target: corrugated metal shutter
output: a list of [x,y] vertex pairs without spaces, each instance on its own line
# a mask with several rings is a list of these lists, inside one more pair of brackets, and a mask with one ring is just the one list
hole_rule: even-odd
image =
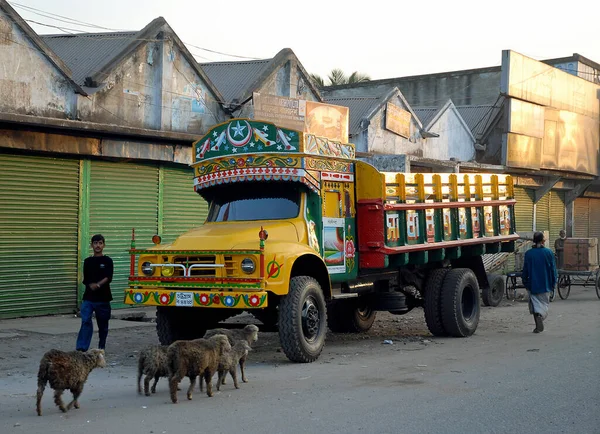
[[169,167],[162,167],[163,173],[163,225],[162,238],[165,243],[171,242],[180,235],[193,227],[197,227],[202,225],[206,219],[208,208],[207,203],[193,190],[193,169],[188,167],[183,168]]
[[79,160],[60,159],[31,156],[0,154],[0,241],[0,318],[41,315],[73,312],[77,305],[78,222],[79,202]]
[[520,187],[515,187],[514,191],[517,202],[515,206],[515,210],[516,228],[517,232],[521,231],[528,232],[533,230],[533,194],[531,190]]
[[590,212],[589,225],[589,237],[596,237],[600,240],[600,199],[589,199],[589,208]]
[[589,211],[590,203],[590,199],[584,198],[577,198],[574,203],[574,227],[573,236],[577,238],[585,238],[589,237],[589,227],[590,215]]
[[550,231],[550,192],[547,192],[536,204],[536,231]]
[[105,254],[113,259],[115,269],[111,288],[113,295],[113,308],[126,307],[123,303],[123,292],[128,283],[130,257],[128,253],[131,242],[131,230],[135,228],[137,249],[152,246],[151,237],[158,232],[158,166],[98,161],[92,161],[90,173],[90,236],[96,233],[100,233],[105,236],[106,242]]
[[549,215],[550,219],[549,236],[550,238],[546,244],[546,246],[554,250],[554,241],[559,238],[559,234],[560,230],[566,230],[565,225],[565,205],[564,203],[565,193],[561,191],[556,191],[554,190],[550,192],[550,206]]

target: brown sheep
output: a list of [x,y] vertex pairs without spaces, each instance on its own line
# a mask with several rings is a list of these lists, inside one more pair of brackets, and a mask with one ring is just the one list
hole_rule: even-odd
[[218,370],[217,391],[220,391],[220,385],[225,383],[224,381],[228,371],[233,379],[235,388],[239,389],[237,378],[237,366],[241,359],[247,357],[248,353],[251,349],[250,345],[244,340],[238,340],[230,351],[224,352],[219,363]]
[[207,386],[207,396],[212,397],[213,395],[211,382],[214,374],[217,370],[220,358],[224,351],[231,351],[231,346],[226,336],[222,335],[215,335],[208,339],[198,339],[191,341],[177,341],[170,345],[167,352],[169,375],[170,396],[173,403],[177,403],[177,387],[182,378],[186,376],[190,378],[190,385],[187,392],[188,401],[192,399],[192,392],[198,375],[203,376]]
[[[227,336],[231,345],[235,345],[236,340],[243,340],[247,342],[249,346],[258,340],[258,334],[259,328],[255,325],[251,324],[246,326],[242,329],[228,329],[220,328],[209,330],[205,333],[204,337],[207,338],[217,334],[223,334]],[[245,374],[245,363],[247,359],[247,355],[244,355],[239,361],[240,368],[242,376],[242,381],[246,383],[248,380]],[[225,377],[223,377],[222,384],[225,384]]]
[[156,393],[156,386],[160,377],[169,377],[167,362],[167,352],[168,346],[156,345],[150,345],[142,350],[139,355],[138,362],[138,377],[137,375],[138,393],[142,394],[141,383],[141,379],[142,375],[145,375],[144,382],[144,393],[146,396],[150,396],[150,380],[154,377],[154,382],[151,388],[151,393]]
[[[41,405],[41,401],[47,381],[54,390],[54,401],[63,413],[67,411],[73,406],[79,408],[78,399],[82,392],[85,383],[90,372],[97,367],[105,367],[106,363],[104,355],[104,350],[98,349],[93,349],[87,352],[76,351],[68,352],[52,349],[44,354],[41,360],[38,375],[38,383],[36,407],[38,416],[42,416]],[[62,394],[65,389],[69,389],[73,395],[73,400],[65,407],[61,397]]]

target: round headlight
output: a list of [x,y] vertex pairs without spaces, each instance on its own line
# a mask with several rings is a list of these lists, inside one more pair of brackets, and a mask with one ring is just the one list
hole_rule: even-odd
[[142,265],[142,271],[144,275],[151,276],[153,273],[153,269],[150,262],[144,262]]
[[242,260],[241,264],[241,268],[245,273],[250,274],[254,272],[256,267],[255,264],[254,260],[250,258],[246,258]]
[[163,267],[165,266],[161,267],[161,272],[162,276],[166,277],[170,277],[174,275],[174,267]]

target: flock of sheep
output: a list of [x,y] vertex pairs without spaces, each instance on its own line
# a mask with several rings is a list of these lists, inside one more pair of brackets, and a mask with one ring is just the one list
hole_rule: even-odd
[[[239,388],[237,378],[237,367],[239,363],[243,383],[248,381],[245,374],[245,363],[252,344],[258,340],[258,326],[248,325],[241,329],[215,329],[207,331],[204,338],[187,341],[176,341],[169,346],[151,345],[139,353],[137,382],[138,393],[142,394],[141,379],[144,375],[144,394],[149,396],[150,392],[155,393],[158,380],[162,377],[167,377],[169,381],[170,396],[173,403],[178,403],[177,393],[179,384],[184,377],[189,377],[190,383],[186,397],[191,400],[197,377],[200,377],[200,391],[205,383],[208,397],[212,397],[212,377],[218,372],[217,391],[223,383],[228,372],[232,376],[235,388]],[[72,407],[79,408],[78,400],[89,374],[95,367],[106,367],[104,350],[94,349],[86,352],[74,351],[69,353],[54,349],[44,354],[41,360],[38,375],[38,385],[36,405],[37,414],[41,416],[41,401],[47,382],[54,391],[54,401],[61,411],[66,412]],[[63,390],[70,390],[73,395],[73,400],[65,406],[62,397]],[[153,378],[154,382],[150,389],[150,382]]]

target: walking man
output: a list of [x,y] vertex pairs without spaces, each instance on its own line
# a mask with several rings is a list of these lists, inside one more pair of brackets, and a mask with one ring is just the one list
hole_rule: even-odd
[[111,316],[111,307],[110,302],[112,298],[110,287],[113,275],[113,262],[111,258],[103,254],[105,243],[104,236],[97,234],[91,238],[91,246],[93,250],[93,255],[85,259],[83,270],[83,283],[85,287],[80,313],[82,321],[75,348],[79,351],[87,351],[90,345],[93,333],[92,313],[95,313],[98,328],[99,340],[98,348],[105,349],[106,340],[108,333],[109,320]]
[[534,318],[536,328],[532,331],[535,333],[541,333],[544,329],[543,320],[547,318],[550,294],[556,284],[558,275],[553,252],[549,249],[545,247],[545,240],[543,232],[535,232],[533,238],[534,246],[526,252],[524,259],[524,264],[522,274],[522,280],[529,294],[529,309]]

